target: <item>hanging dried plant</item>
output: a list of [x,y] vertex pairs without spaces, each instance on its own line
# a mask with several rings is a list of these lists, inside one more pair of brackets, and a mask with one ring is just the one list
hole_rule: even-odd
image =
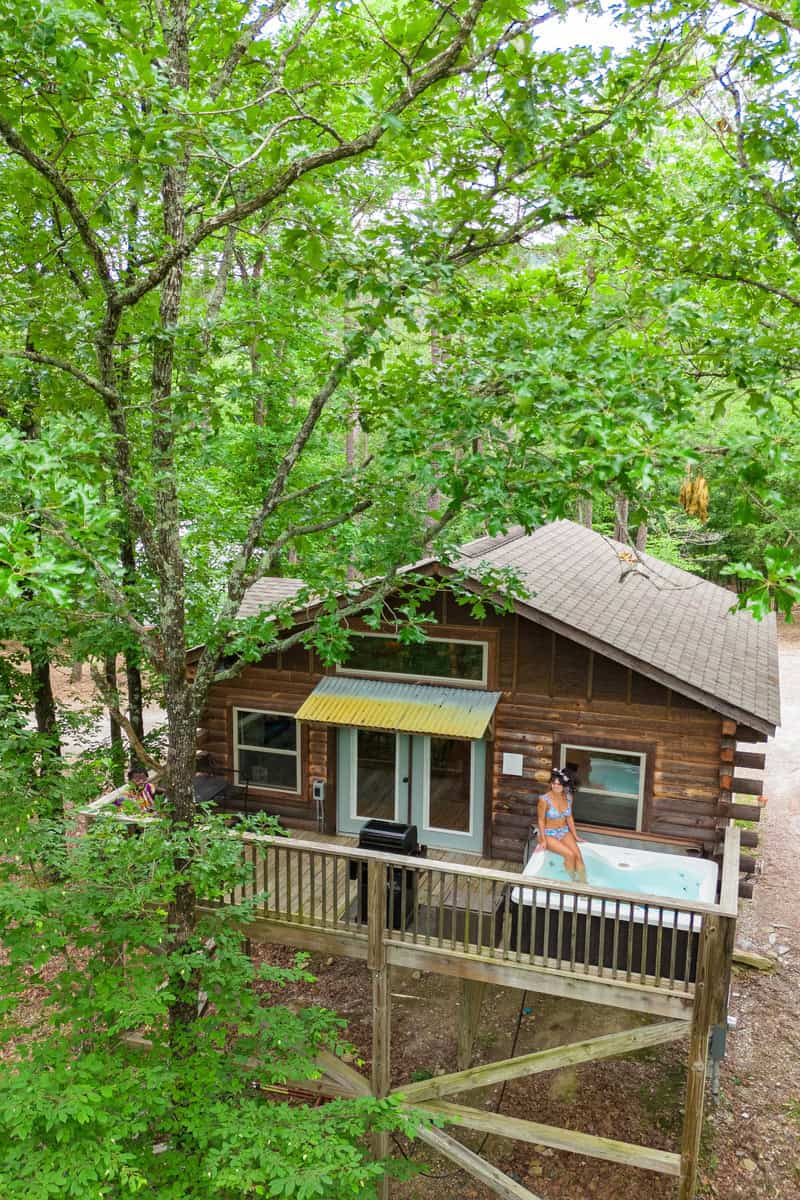
[[709,490],[705,478],[700,474],[693,476],[689,473],[683,483],[679,495],[679,501],[688,515],[697,516],[704,524],[708,518]]

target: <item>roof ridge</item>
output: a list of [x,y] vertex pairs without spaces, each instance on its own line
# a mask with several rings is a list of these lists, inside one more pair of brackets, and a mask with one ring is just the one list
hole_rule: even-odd
[[509,544],[523,537],[532,535],[527,534],[523,526],[514,526],[504,534],[492,535],[484,535],[468,542],[459,548],[459,553],[464,557],[472,558],[484,555]]

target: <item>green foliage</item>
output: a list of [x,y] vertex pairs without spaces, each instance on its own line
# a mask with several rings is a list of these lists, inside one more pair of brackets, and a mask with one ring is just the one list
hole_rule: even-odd
[[[288,645],[295,603],[315,602],[315,620],[299,635],[329,662],[344,654],[352,615],[377,628],[389,593],[401,638],[420,639],[434,587],[423,572],[399,578],[398,566],[434,554],[457,568],[460,539],[573,512],[576,499],[594,497],[601,522],[616,494],[631,500],[631,524],[648,518],[655,553],[730,568],[749,585],[741,599],[758,613],[797,600],[798,560],[798,99],[792,26],[756,13],[750,25],[709,20],[705,6],[622,4],[631,49],[542,50],[530,10],[519,3],[417,0],[275,6],[275,15],[230,1],[169,5],[0,2],[0,45],[7,68],[0,118],[0,282],[0,639],[44,656],[103,662],[127,650],[148,666],[169,710],[165,818],[134,838],[103,821],[86,838],[62,840],[70,809],[100,789],[108,764],[95,757],[66,769],[26,720],[34,694],[15,661],[0,658],[0,782],[3,786],[2,1025],[14,1066],[0,1079],[0,1193],[9,1200],[151,1194],[171,1200],[240,1200],[252,1196],[361,1196],[381,1171],[363,1149],[367,1132],[404,1125],[391,1102],[351,1101],[316,1110],[268,1104],[250,1085],[305,1077],[318,1045],[339,1046],[342,1023],[316,1008],[297,1013],[263,1000],[287,975],[253,972],[235,931],[248,906],[210,908],[178,930],[177,899],[219,899],[241,876],[237,844],[212,822],[195,824],[190,797],[196,719],[213,676]],[[672,518],[686,464],[710,479],[712,543],[691,542],[694,529]],[[236,616],[245,587],[272,573],[302,577],[302,592],[254,618]],[[480,617],[485,602],[455,574],[457,597]],[[483,586],[516,594],[518,580],[488,573]],[[152,1049],[135,1052],[120,1036],[143,1030]],[[211,998],[209,1015],[191,1019],[200,988]],[[185,650],[204,644],[187,682]]]
[[[0,1077],[0,1193],[9,1200],[148,1194],[190,1200],[285,1196],[304,1200],[365,1195],[384,1167],[370,1161],[364,1138],[374,1130],[405,1128],[405,1120],[391,1101],[353,1100],[312,1108],[272,1102],[255,1087],[311,1078],[316,1048],[345,1049],[343,1022],[321,1008],[307,1007],[296,1012],[280,1004],[280,989],[288,980],[311,980],[300,958],[294,968],[256,967],[243,952],[237,924],[250,916],[252,904],[207,908],[187,946],[175,951],[164,916],[187,872],[200,897],[212,904],[246,877],[239,842],[213,817],[197,831],[170,834],[164,822],[149,823],[138,838],[112,818],[98,820],[87,835],[64,843],[61,827],[39,820],[18,845],[19,856],[32,866],[7,863],[0,886],[2,945],[0,1032],[7,1068]],[[189,979],[208,996],[210,1010],[177,1039],[168,1022],[169,1008]],[[130,1032],[148,1038],[149,1050],[124,1042]],[[189,864],[179,874],[170,865],[174,859]]]
[[[29,85],[8,90],[4,121],[60,169],[91,229],[75,237],[74,212],[23,156],[9,156],[0,180],[7,272],[0,383],[10,402],[0,412],[5,538],[0,537],[0,582],[11,626],[50,619],[53,642],[112,652],[131,642],[130,619],[156,625],[165,573],[140,541],[137,575],[123,578],[118,563],[120,529],[164,514],[164,470],[176,490],[186,589],[186,642],[223,642],[234,630],[246,659],[281,635],[281,619],[257,629],[220,620],[224,591],[247,530],[318,389],[334,374],[335,388],[293,470],[288,491],[304,494],[273,512],[254,546],[252,571],[288,573],[287,552],[293,550],[317,596],[346,592],[351,572],[378,578],[423,550],[427,514],[470,532],[569,511],[585,473],[649,485],[651,435],[678,399],[676,377],[665,381],[671,397],[654,403],[667,367],[647,359],[647,347],[604,335],[619,314],[590,313],[584,328],[547,361],[580,304],[564,303],[553,279],[517,280],[519,257],[504,272],[504,247],[566,221],[585,221],[630,196],[658,105],[647,72],[682,72],[679,22],[674,59],[644,40],[619,61],[603,50],[541,51],[517,4],[485,5],[464,56],[475,60],[406,106],[405,52],[421,72],[457,33],[456,16],[431,4],[388,4],[372,15],[356,6],[318,5],[307,27],[295,15],[270,23],[217,97],[219,72],[243,14],[234,4],[192,8],[189,88],[175,90],[168,82],[169,32],[153,15],[120,3],[86,16],[79,5],[5,7],[3,51]],[[210,307],[224,247],[209,233],[186,263],[180,315],[174,332],[162,330],[155,290],[126,309],[115,353],[114,384],[120,391],[130,497],[120,495],[117,441],[102,396],[65,368],[97,377],[95,342],[105,304],[86,239],[92,233],[127,285],[135,286],[166,251],[161,187],[164,170],[185,154],[189,233],[234,202],[267,194],[297,162],[375,127],[384,131],[373,148],[297,178],[275,202],[237,221],[235,250],[216,309]],[[151,454],[163,411],[149,403],[154,355],[169,344],[175,371],[168,418],[170,460],[159,465]],[[368,445],[344,481],[346,427],[353,423]],[[490,273],[470,266],[496,245]],[[450,348],[431,363],[431,339]],[[17,358],[24,345],[48,362]],[[22,431],[33,414],[36,437]]]

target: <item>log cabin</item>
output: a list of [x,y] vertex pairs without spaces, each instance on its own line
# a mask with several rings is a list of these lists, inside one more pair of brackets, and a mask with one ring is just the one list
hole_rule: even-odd
[[[566,766],[576,779],[575,818],[581,833],[712,856],[732,816],[758,817],[758,805],[736,805],[736,795],[754,797],[763,791],[759,777],[741,773],[763,769],[763,756],[751,747],[772,735],[780,721],[775,617],[758,622],[746,611],[733,611],[734,596],[727,590],[570,521],[558,520],[527,534],[520,529],[465,544],[455,566],[428,559],[412,569],[440,578],[424,643],[404,643],[389,620],[377,631],[353,620],[350,653],[340,665],[325,669],[316,653],[300,644],[245,668],[235,679],[213,685],[201,720],[200,747],[215,768],[230,775],[252,807],[275,813],[288,828],[353,836],[374,817],[416,824],[420,841],[432,848],[520,863],[552,766]],[[517,587],[478,619],[447,584],[457,569],[463,587],[485,597],[484,567],[515,572]],[[296,595],[303,583],[286,578],[261,580],[247,592],[239,615],[250,616]],[[310,618],[307,609],[296,614],[300,626]]]
[[[244,875],[225,902],[252,901],[242,936],[365,961],[372,980],[372,1059],[370,1080],[332,1055],[320,1062],[320,1095],[395,1097],[401,1105],[465,1127],[674,1177],[680,1200],[695,1200],[708,1054],[718,1083],[738,911],[740,847],[746,836],[734,819],[757,817],[759,806],[735,801],[760,794],[764,755],[751,745],[765,742],[779,724],[776,627],[732,609],[732,593],[569,521],[556,521],[527,534],[521,530],[470,542],[455,565],[430,560],[409,569],[438,579],[423,642],[403,643],[386,604],[386,622],[377,630],[354,620],[346,660],[329,669],[301,642],[213,686],[201,720],[200,745],[213,774],[198,776],[214,795],[223,776],[234,780],[232,800],[279,815],[291,837],[240,831]],[[629,1053],[688,1038],[687,1080],[679,1151],[636,1145],[453,1102],[451,1097],[487,1084]],[[487,985],[558,997],[644,1014],[632,1028],[471,1067],[473,1044]],[[459,987],[456,1073],[391,1084],[391,972],[404,967],[457,978]],[[527,837],[553,766],[568,767],[576,781],[575,814],[582,837],[600,840],[620,871],[613,880],[560,881],[526,858]],[[422,1123],[414,1134],[500,1197],[537,1200],[533,1193],[449,1133]],[[355,836],[374,817],[414,826],[429,855],[414,846],[395,853],[355,845]],[[265,578],[247,592],[240,615],[251,616],[299,597],[300,580]],[[630,859],[664,859],[679,884],[667,891],[662,868],[645,867],[645,887],[631,883]],[[488,593],[484,567],[515,572],[506,594]],[[684,894],[681,882],[693,866],[710,881],[710,890]],[[107,808],[119,820],[112,792],[89,805],[84,817],[93,821]],[[488,602],[481,617],[461,602],[465,591]],[[373,1137],[376,1158],[389,1155],[388,1133]],[[314,611],[297,607],[297,630],[307,628]],[[386,1174],[378,1183],[379,1200],[388,1200],[391,1185]],[[220,908],[200,900],[197,911],[214,919]]]

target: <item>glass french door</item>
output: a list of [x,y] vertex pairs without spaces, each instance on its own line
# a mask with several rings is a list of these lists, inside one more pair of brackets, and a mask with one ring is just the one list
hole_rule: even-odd
[[474,853],[482,851],[485,754],[485,742],[386,732],[368,729],[342,728],[338,735],[338,827],[340,832],[357,833],[367,819],[378,818],[416,824],[420,841],[431,846]]

